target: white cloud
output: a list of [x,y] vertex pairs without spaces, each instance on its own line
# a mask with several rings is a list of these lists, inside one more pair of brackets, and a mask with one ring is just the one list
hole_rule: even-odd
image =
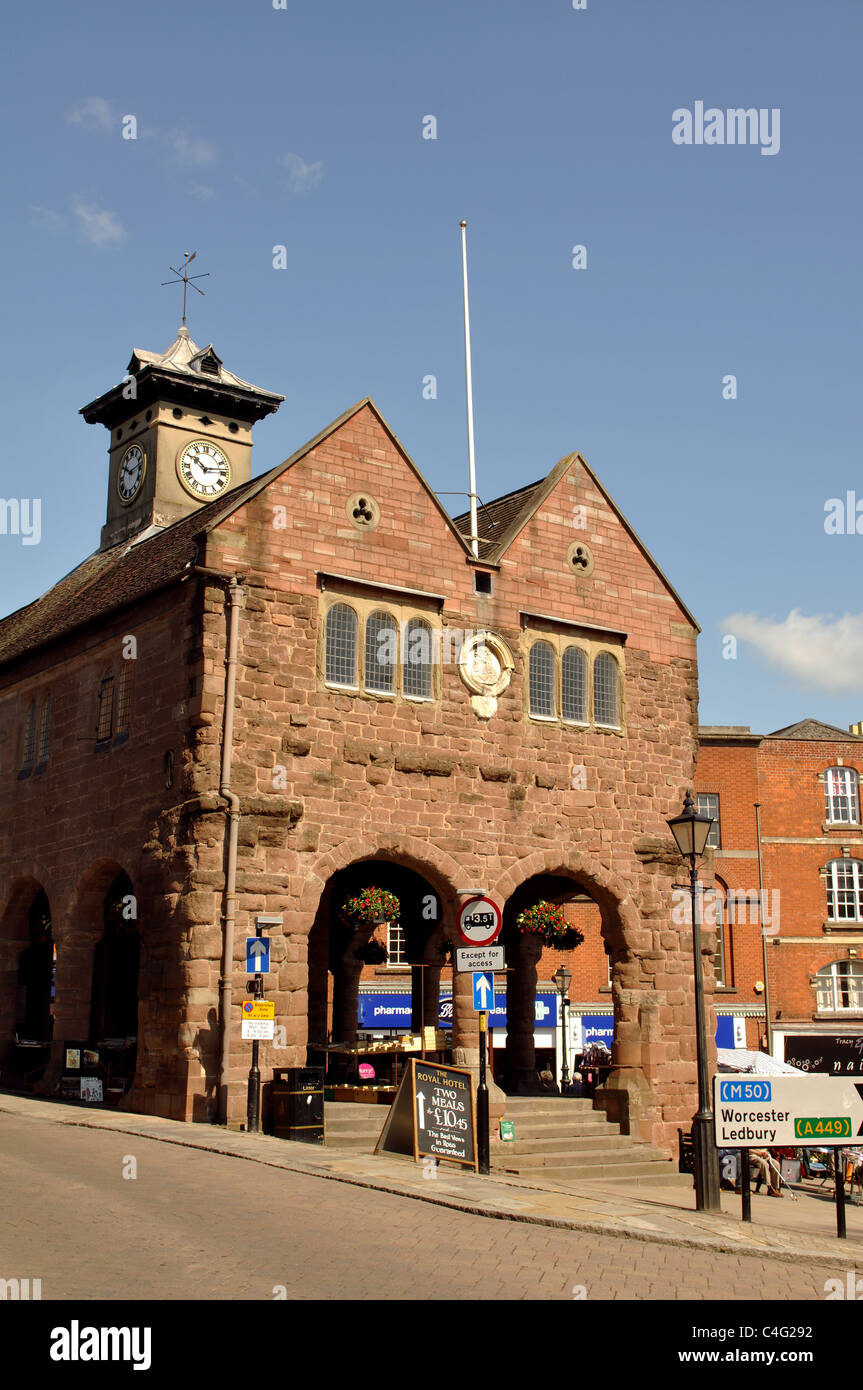
[[180,164],[191,167],[203,167],[214,163],[216,158],[215,147],[209,142],[197,137],[187,135],[185,132],[174,130],[168,133],[167,138],[173,159]]
[[835,620],[831,615],[807,616],[795,608],[781,622],[753,614],[736,613],[723,620],[722,630],[752,644],[771,666],[805,683],[830,692],[859,691],[863,682],[863,614],[847,614]]
[[286,186],[291,193],[302,194],[317,186],[321,182],[323,171],[323,162],[308,163],[298,155],[293,153],[286,153],[282,158],[281,162],[287,171]]
[[215,196],[215,190],[212,186],[195,183],[189,186],[188,192],[193,196],[203,201],[207,201],[211,199]]
[[64,229],[67,224],[67,217],[53,209],[35,205],[31,209],[35,224],[45,230],[55,232]]
[[103,97],[90,97],[83,101],[80,106],[67,113],[66,118],[67,122],[80,125],[87,130],[100,130],[105,133],[110,133],[119,123],[113,112],[112,105]]
[[77,220],[78,229],[85,240],[96,246],[109,245],[123,239],[126,232],[113,212],[98,209],[77,195],[72,202],[72,210]]

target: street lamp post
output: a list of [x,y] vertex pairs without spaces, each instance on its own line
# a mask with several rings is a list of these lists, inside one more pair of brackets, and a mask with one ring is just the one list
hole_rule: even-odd
[[570,971],[562,965],[552,977],[558,991],[560,999],[561,1036],[562,1044],[561,1094],[565,1095],[569,1085],[569,1080],[566,1009],[569,1002],[569,988],[572,976]]
[[698,883],[697,859],[703,854],[713,819],[697,813],[691,794],[687,791],[682,815],[667,821],[681,855],[689,862],[695,990],[698,1091],[698,1110],[693,1119],[693,1135],[697,1210],[721,1211],[718,1157],[714,1139],[714,1124],[708,1075],[700,924],[697,911]]

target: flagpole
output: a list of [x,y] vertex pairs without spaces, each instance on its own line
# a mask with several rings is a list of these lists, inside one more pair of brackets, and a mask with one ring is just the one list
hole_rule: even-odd
[[471,547],[474,558],[478,558],[479,552],[478,545],[477,505],[474,439],[471,358],[466,239],[466,221],[462,220],[460,224],[462,241],[463,285],[467,408],[468,444],[469,463],[470,535]]

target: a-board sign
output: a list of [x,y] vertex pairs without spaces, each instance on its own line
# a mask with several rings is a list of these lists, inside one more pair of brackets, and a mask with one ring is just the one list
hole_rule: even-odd
[[821,1147],[852,1145],[863,1133],[863,1082],[851,1079],[817,1076],[765,1076],[741,1074],[725,1074],[714,1077],[715,1144],[721,1148],[737,1148],[787,1146]]
[[503,971],[505,967],[504,947],[500,945],[492,945],[483,947],[457,947],[455,953],[457,972],[490,971]]
[[471,1071],[411,1058],[375,1149],[375,1153],[409,1154],[416,1160],[427,1156],[477,1169],[473,1079]]
[[501,931],[502,923],[502,913],[497,904],[490,898],[479,895],[468,899],[462,904],[457,921],[459,936],[469,946],[485,946],[494,941]]

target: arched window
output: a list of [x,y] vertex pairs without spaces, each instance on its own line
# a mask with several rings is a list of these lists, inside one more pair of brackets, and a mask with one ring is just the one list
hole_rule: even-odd
[[561,707],[563,719],[578,722],[587,722],[587,659],[585,653],[579,648],[570,645],[564,651],[562,661]]
[[110,739],[113,733],[114,701],[114,672],[109,668],[104,671],[100,680],[98,692],[97,723],[97,742],[103,742]]
[[593,682],[594,720],[597,725],[615,727],[619,726],[618,701],[618,667],[615,659],[609,652],[600,652],[594,661]]
[[828,919],[832,921],[863,921],[863,862],[849,858],[841,858],[829,862],[826,867],[828,914]]
[[353,609],[346,604],[338,603],[329,609],[326,620],[325,677],[328,684],[357,688],[357,616]]
[[49,754],[52,716],[52,698],[49,692],[44,698],[42,703],[39,727],[38,748],[38,763],[44,763],[47,759]]
[[403,694],[408,697],[426,699],[432,698],[433,692],[432,661],[432,631],[430,625],[420,618],[413,618],[408,622],[405,632],[403,658]]
[[716,985],[727,987],[733,984],[729,925],[727,921],[725,889],[718,881],[715,888],[704,893],[703,904],[703,922],[706,928],[716,932],[716,948],[712,955],[712,960]]
[[32,768],[35,759],[36,739],[36,726],[37,708],[35,699],[30,701],[27,712],[24,737],[22,768]]
[[122,659],[121,664],[117,696],[116,729],[118,733],[128,730],[131,704],[132,670],[133,664],[132,659]]
[[366,622],[364,688],[371,692],[390,694],[395,692],[395,677],[398,654],[398,633],[395,619],[388,612],[378,611],[369,615]]
[[824,775],[826,810],[826,822],[831,823],[859,823],[860,818],[859,803],[859,782],[858,773],[852,768],[835,766],[827,769]]
[[532,716],[554,718],[556,713],[555,704],[555,658],[553,649],[548,642],[538,641],[531,646],[529,658],[529,709]]
[[843,960],[831,963],[818,970],[815,979],[816,984],[817,1012],[863,1011],[863,962]]

